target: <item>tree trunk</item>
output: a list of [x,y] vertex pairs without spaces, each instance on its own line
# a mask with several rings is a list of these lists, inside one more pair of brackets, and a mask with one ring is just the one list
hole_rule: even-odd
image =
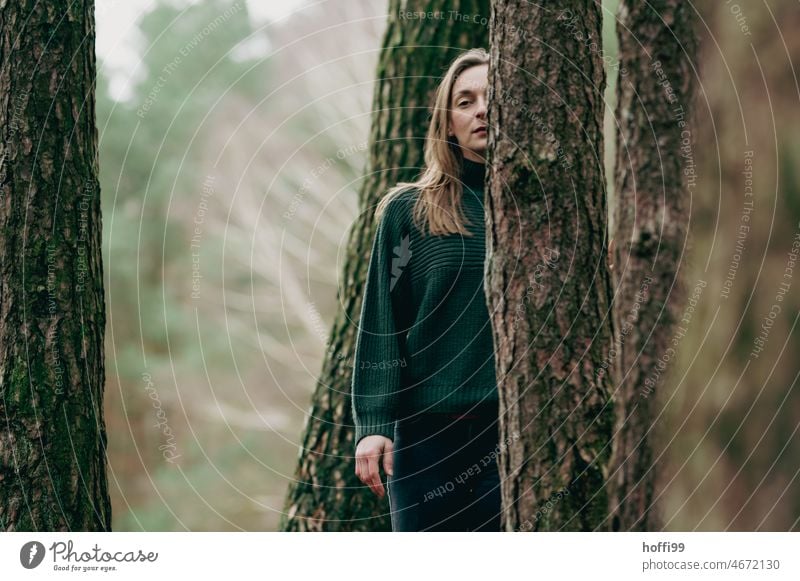
[[103,415],[105,311],[101,254],[101,220],[95,116],[94,1],[45,3],[21,0],[0,4],[0,29],[3,60],[0,69],[0,123],[3,133],[0,155],[0,358],[0,497],[0,528],[9,531],[87,531],[110,530],[111,512],[106,473],[106,435]]
[[[354,449],[350,394],[355,338],[363,289],[375,227],[373,212],[378,201],[396,182],[413,179],[423,167],[423,138],[428,126],[433,93],[448,64],[464,50],[488,44],[488,30],[480,18],[489,18],[489,0],[466,0],[443,3],[430,0],[401,1],[390,0],[387,29],[378,67],[374,98],[369,163],[359,195],[360,216],[351,232],[339,299],[341,306],[330,334],[330,342],[302,438],[303,444],[294,478],[289,490],[280,527],[284,531],[390,530],[390,523],[387,497],[379,499],[355,477]],[[439,10],[441,14],[433,19],[428,13]]]
[[511,0],[494,3],[492,12],[489,116],[491,176],[488,201],[487,243],[490,254],[487,270],[486,292],[493,325],[500,390],[500,463],[505,530],[595,530],[607,515],[604,469],[608,460],[613,423],[609,374],[604,372],[613,335],[610,307],[611,287],[606,258],[607,212],[604,185],[602,117],[605,76],[602,63],[601,8],[594,1],[565,0],[557,9],[523,1]]
[[692,26],[694,8],[679,0],[661,0],[647,4],[623,0],[619,7],[617,26],[621,73],[617,89],[617,116],[619,127],[615,180],[617,197],[615,206],[618,277],[615,305],[616,348],[619,359],[619,390],[615,393],[616,423],[609,482],[609,529],[651,531],[662,529],[662,519],[653,503],[657,486],[657,464],[654,460],[652,441],[658,436],[655,426],[664,371],[687,330],[678,324],[686,295],[683,271],[679,272],[687,247],[689,200],[696,182],[690,116],[695,85],[696,36]]

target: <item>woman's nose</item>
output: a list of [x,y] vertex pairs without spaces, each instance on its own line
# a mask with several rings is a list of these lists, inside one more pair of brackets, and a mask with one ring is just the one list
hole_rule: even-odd
[[479,97],[476,112],[476,116],[481,117],[486,116],[487,106],[486,99],[482,97]]

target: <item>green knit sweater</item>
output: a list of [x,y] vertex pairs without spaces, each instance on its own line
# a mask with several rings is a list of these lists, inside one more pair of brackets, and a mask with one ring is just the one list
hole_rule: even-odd
[[352,399],[356,446],[363,436],[379,434],[394,440],[394,420],[422,412],[465,412],[481,409],[498,410],[493,339],[484,290],[485,239],[484,188],[485,165],[464,159],[462,163],[462,206],[471,236],[456,234],[441,236],[424,235],[412,222],[412,208],[419,191],[413,190],[401,193],[389,203],[379,221],[370,257],[357,336],[352,381]]

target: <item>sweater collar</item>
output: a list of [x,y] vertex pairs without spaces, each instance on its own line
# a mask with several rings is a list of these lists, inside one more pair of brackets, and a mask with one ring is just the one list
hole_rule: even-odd
[[479,163],[462,157],[461,179],[464,184],[471,189],[483,189],[486,172],[486,167],[484,163]]

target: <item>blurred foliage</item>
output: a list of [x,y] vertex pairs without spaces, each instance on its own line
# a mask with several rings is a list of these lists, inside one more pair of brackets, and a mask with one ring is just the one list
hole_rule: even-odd
[[[202,419],[203,402],[215,402],[209,383],[224,377],[223,386],[237,376],[231,352],[248,353],[238,337],[219,332],[217,325],[203,325],[206,303],[192,299],[192,235],[204,184],[210,174],[206,145],[218,139],[213,124],[234,99],[255,102],[263,96],[270,71],[268,61],[238,59],[233,49],[254,32],[243,2],[206,1],[184,8],[162,3],[141,18],[139,25],[144,38],[140,75],[128,101],[116,102],[109,95],[109,79],[101,75],[98,80],[97,102],[104,222],[104,254],[109,321],[107,348],[107,414],[111,470],[119,473],[114,490],[114,525],[116,530],[181,530],[180,521],[195,529],[248,527],[265,528],[264,515],[254,512],[235,526],[203,519],[196,506],[219,499],[239,497],[223,480],[238,481],[235,466],[245,466],[246,453],[233,438],[235,428]],[[202,224],[201,274],[211,279],[220,270],[221,250],[217,234]],[[158,447],[174,444],[181,464],[165,462]],[[147,391],[144,373],[152,377],[153,388]],[[235,442],[216,451],[215,441]],[[258,478],[252,477],[250,490],[259,491]],[[244,434],[255,445],[257,431]],[[162,408],[166,423],[157,414]],[[226,387],[217,397],[226,397]]]
[[317,6],[283,24],[253,25],[244,1],[204,0],[188,4],[163,1],[137,21],[142,41],[137,47],[140,60],[120,101],[111,97],[110,89],[121,82],[99,64],[97,107],[104,228],[104,259],[108,322],[106,352],[106,409],[115,530],[274,530],[298,453],[298,442],[336,307],[340,249],[356,212],[356,194],[365,156],[373,78],[383,25],[378,6],[368,0],[356,0],[344,6]]

